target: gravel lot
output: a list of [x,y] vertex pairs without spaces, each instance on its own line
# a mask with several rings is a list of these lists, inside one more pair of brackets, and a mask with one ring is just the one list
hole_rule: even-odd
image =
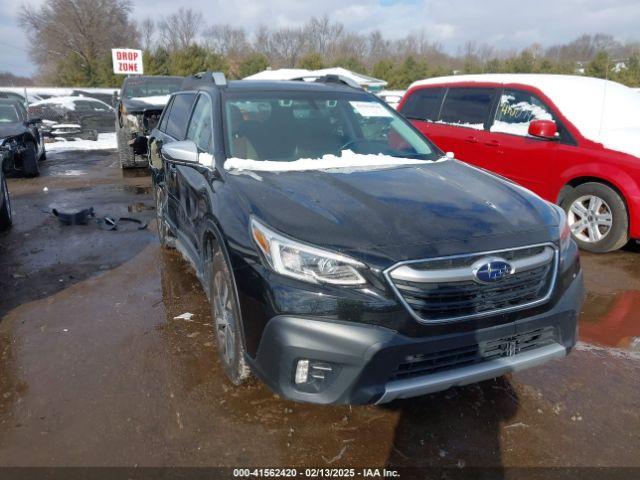
[[[379,466],[631,466],[640,467],[640,248],[634,246],[616,253],[600,256],[582,254],[588,294],[580,323],[581,342],[568,358],[497,380],[380,407],[325,407],[292,403],[278,398],[257,381],[239,389],[227,382],[217,361],[208,303],[193,273],[176,252],[161,250],[156,238],[150,178],[144,170],[123,175],[113,151],[52,153],[42,167],[39,179],[10,179],[15,226],[0,241],[0,466]],[[94,206],[97,215],[134,216],[150,223],[146,231],[127,224],[119,231],[103,231],[95,224],[65,227],[45,211],[53,207],[73,209]],[[191,321],[173,318],[187,311],[194,314]]]

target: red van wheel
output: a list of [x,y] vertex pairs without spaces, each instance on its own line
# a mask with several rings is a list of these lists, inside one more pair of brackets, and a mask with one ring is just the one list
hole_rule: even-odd
[[598,253],[604,253],[619,249],[628,242],[628,217],[625,203],[617,192],[608,186],[600,183],[592,182],[580,185],[571,191],[564,200],[562,205],[566,212],[573,237],[581,249]]

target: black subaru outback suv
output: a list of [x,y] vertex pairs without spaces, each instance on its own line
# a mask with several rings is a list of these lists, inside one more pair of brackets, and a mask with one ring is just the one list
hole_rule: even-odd
[[382,403],[488,379],[566,355],[576,341],[577,318],[583,295],[582,276],[577,249],[570,237],[563,211],[517,185],[447,157],[413,128],[409,122],[372,95],[330,76],[311,82],[228,81],[220,74],[203,73],[185,80],[181,91],[172,95],[157,128],[151,133],[149,159],[153,174],[161,244],[176,247],[194,267],[209,297],[220,358],[229,379],[238,385],[252,372],[277,392],[293,400],[320,403]]

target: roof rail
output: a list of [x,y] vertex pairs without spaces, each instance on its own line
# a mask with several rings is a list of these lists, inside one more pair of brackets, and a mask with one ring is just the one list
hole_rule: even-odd
[[227,86],[227,82],[224,72],[218,72],[204,71],[202,72],[198,72],[191,76],[185,78],[182,84],[182,89],[186,90],[205,83],[212,83],[218,86],[223,87]]
[[332,74],[328,74],[315,78],[314,81],[320,83],[338,83],[346,85],[353,88],[362,89],[360,85],[352,79],[342,75]]

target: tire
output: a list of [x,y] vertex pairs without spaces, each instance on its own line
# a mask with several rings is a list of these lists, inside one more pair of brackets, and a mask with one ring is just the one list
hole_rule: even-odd
[[29,142],[26,144],[26,148],[22,155],[22,168],[23,172],[26,177],[35,177],[39,175],[39,168],[37,154],[37,150],[36,146],[33,142]]
[[2,203],[0,206],[0,231],[6,230],[10,228],[12,224],[12,218],[11,203],[6,178],[2,174],[2,186],[3,194],[0,200]]
[[120,163],[122,169],[127,169],[135,167],[135,156],[132,150],[129,146],[127,142],[126,136],[126,132],[124,128],[119,128],[117,132],[117,145]]
[[578,186],[571,191],[563,201],[562,206],[566,211],[573,238],[581,249],[597,253],[604,253],[618,250],[628,242],[628,214],[626,206],[620,195],[609,186],[595,182],[589,182]]
[[156,216],[158,236],[161,247],[169,249],[175,248],[175,243],[174,238],[165,219],[166,207],[166,195],[164,187],[156,185],[154,189],[154,193],[156,209]]
[[212,257],[206,262],[206,276],[212,313],[211,314],[217,342],[219,358],[228,379],[235,385],[239,385],[243,383],[250,377],[251,371],[245,360],[245,351],[240,330],[242,323],[236,295],[234,281],[221,249],[217,248],[211,252]]

